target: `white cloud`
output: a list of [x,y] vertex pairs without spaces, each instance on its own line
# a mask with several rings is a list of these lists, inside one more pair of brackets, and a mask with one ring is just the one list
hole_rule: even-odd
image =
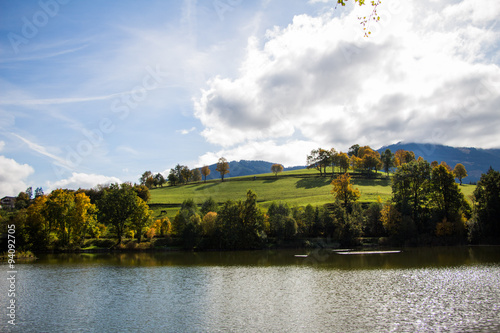
[[88,189],[92,188],[100,184],[121,183],[120,179],[113,177],[106,176],[102,175],[93,174],[79,173],[73,172],[71,177],[54,182],[47,182],[48,187],[50,191],[60,188],[69,189],[80,189],[78,188]]
[[196,130],[196,127],[193,127],[189,129],[184,129],[176,131],[177,132],[183,135],[186,135]]
[[228,161],[251,160],[262,160],[272,162],[281,163],[286,167],[304,165],[306,164],[306,152],[310,152],[311,150],[320,147],[317,143],[308,141],[298,140],[291,140],[281,144],[271,140],[266,141],[252,142],[229,149],[225,149],[215,152],[209,152],[201,156],[198,161],[197,167],[216,163],[220,157],[225,157]]
[[5,146],[5,142],[4,141],[0,141],[0,151],[2,151]]
[[[430,142],[466,146],[492,147],[500,143],[498,108],[500,100],[499,64],[484,60],[492,39],[498,41],[498,28],[491,25],[452,24],[457,17],[442,17],[446,11],[433,12],[428,3],[408,2],[401,4],[385,2],[378,10],[382,21],[369,27],[374,32],[372,37],[363,39],[361,31],[352,27],[359,24],[357,18],[362,8],[357,7],[348,15],[338,18],[328,15],[313,17],[306,15],[296,16],[289,26],[268,31],[265,40],[249,38],[246,58],[236,78],[215,77],[207,82],[207,87],[195,101],[195,115],[205,127],[202,134],[208,142],[222,146],[223,151],[202,156],[199,161],[212,159],[223,154],[246,158],[264,159],[269,150],[302,156],[317,145],[344,150],[353,143],[368,144],[375,148],[398,141]],[[291,140],[292,136],[303,138],[303,144],[294,148],[292,144],[278,145],[275,140]],[[477,17],[491,17],[481,11]],[[427,21],[427,26],[421,24],[422,19]]]
[[[16,196],[20,192],[26,190],[27,186],[26,181],[29,176],[34,173],[34,168],[27,164],[19,164],[14,160],[0,155],[0,197],[7,196]],[[2,146],[3,142],[0,142],[0,146]]]

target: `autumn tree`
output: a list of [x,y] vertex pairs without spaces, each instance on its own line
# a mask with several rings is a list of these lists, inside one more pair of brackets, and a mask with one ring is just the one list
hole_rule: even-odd
[[331,192],[334,195],[336,199],[343,203],[344,207],[349,207],[351,203],[359,199],[360,195],[360,191],[352,186],[351,182],[351,178],[349,174],[345,172],[345,174],[339,176],[330,183],[334,186]]
[[278,177],[278,173],[281,173],[283,170],[283,165],[279,164],[273,164],[271,167],[271,171],[275,174],[276,178]]
[[462,179],[468,176],[466,169],[461,163],[457,163],[459,164],[456,164],[453,170],[453,175],[454,173],[455,178],[458,178],[460,182],[460,185],[462,185]]
[[380,154],[376,151],[375,151],[368,146],[363,146],[365,147],[360,147],[358,151],[358,158],[361,158],[361,164],[363,168],[369,172],[374,169],[376,171],[382,167],[382,163],[380,159]]
[[346,173],[347,173],[348,170],[350,165],[350,160],[347,154],[343,152],[339,152],[336,158],[338,160],[336,161],[337,165],[341,171],[341,172]]
[[97,208],[95,204],[92,204],[90,199],[84,192],[79,192],[74,195],[74,207],[72,213],[73,226],[74,230],[73,232],[76,240],[79,240],[81,246],[84,244],[85,235],[95,227],[97,223]]
[[225,158],[224,157],[220,157],[217,163],[216,171],[217,171],[220,173],[222,182],[224,181],[224,176],[229,173],[229,164]]
[[403,149],[400,149],[395,152],[394,156],[395,160],[395,166],[399,166],[410,162],[416,160],[414,152],[410,151],[407,151]]
[[206,182],[206,177],[210,175],[211,171],[207,165],[206,165],[201,168],[201,173],[204,177],[204,181]]

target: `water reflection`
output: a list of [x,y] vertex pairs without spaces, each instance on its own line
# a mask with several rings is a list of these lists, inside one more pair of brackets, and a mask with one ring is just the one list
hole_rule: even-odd
[[102,264],[120,266],[259,266],[275,266],[306,265],[329,269],[334,268],[351,270],[356,269],[381,269],[424,267],[450,267],[464,265],[473,265],[479,263],[500,263],[500,247],[491,246],[489,247],[454,247],[412,248],[404,249],[400,253],[360,254],[345,256],[329,249],[299,250],[204,252],[146,252],[108,253],[56,254],[40,255],[35,264],[80,265],[84,264],[97,265]]

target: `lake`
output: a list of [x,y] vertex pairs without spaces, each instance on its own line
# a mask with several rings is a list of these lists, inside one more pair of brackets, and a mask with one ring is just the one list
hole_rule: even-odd
[[103,254],[74,254],[40,255],[38,260],[16,265],[16,326],[8,324],[8,265],[0,265],[1,332],[487,332],[500,332],[500,247],[442,247],[405,249],[401,252],[340,254],[331,250],[294,250],[190,253],[175,252]]

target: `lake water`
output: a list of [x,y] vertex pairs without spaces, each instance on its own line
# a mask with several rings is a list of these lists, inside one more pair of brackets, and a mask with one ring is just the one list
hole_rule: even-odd
[[16,265],[16,326],[8,325],[8,266],[0,265],[1,332],[427,332],[500,332],[500,247],[451,247],[443,248],[407,249],[399,253],[341,255],[330,250],[316,250],[184,253],[180,252],[152,253],[43,255],[37,261]]

